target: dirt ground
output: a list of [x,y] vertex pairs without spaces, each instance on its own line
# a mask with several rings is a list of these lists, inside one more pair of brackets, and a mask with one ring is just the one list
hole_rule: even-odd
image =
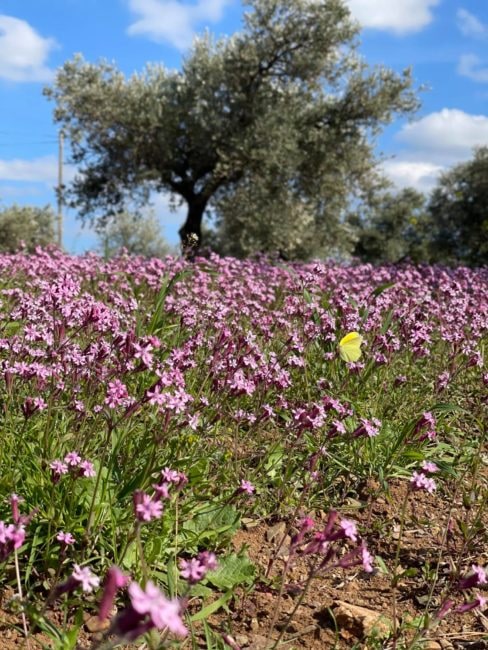
[[[394,618],[401,629],[428,610],[433,613],[448,593],[458,604],[465,602],[463,594],[449,586],[456,571],[469,572],[471,564],[488,565],[488,513],[482,514],[474,495],[471,503],[447,491],[441,495],[416,492],[409,497],[404,530],[400,531],[400,513],[408,485],[408,481],[397,481],[392,485],[389,498],[376,496],[378,487],[372,480],[357,499],[350,499],[339,513],[358,522],[360,530],[371,531],[365,538],[371,553],[381,558],[372,574],[365,573],[361,567],[345,570],[339,569],[314,579],[291,621],[289,619],[308,574],[311,556],[301,557],[293,564],[285,579],[283,593],[279,595],[279,579],[287,558],[287,544],[294,531],[291,522],[247,520],[232,541],[236,550],[245,547],[252,561],[260,568],[259,573],[264,577],[271,558],[275,558],[267,579],[259,579],[252,593],[238,592],[238,597],[229,603],[229,612],[212,615],[208,623],[218,638],[228,630],[237,650],[264,650],[271,648],[285,625],[287,629],[280,641],[280,648],[318,650],[359,648],[363,650],[404,648],[414,632],[404,631],[401,643],[382,640],[391,628]],[[462,614],[449,614],[424,636],[424,649],[429,650],[488,650],[488,608],[484,613],[475,610]],[[5,592],[0,611],[0,650],[25,647],[19,618],[7,610],[6,604],[11,593]],[[92,647],[100,637],[100,632],[94,631],[94,614],[88,613],[78,646],[79,650]],[[385,571],[393,566],[401,532],[402,540],[399,558],[401,577],[393,594],[391,575]],[[30,648],[55,647],[44,634],[34,633],[30,639]],[[307,513],[319,522],[326,519],[326,512],[316,511]],[[378,637],[376,644],[364,640],[371,629],[375,629]],[[432,589],[432,576],[437,567],[438,579]],[[196,647],[208,648],[203,636]],[[191,643],[182,646],[190,649]]]

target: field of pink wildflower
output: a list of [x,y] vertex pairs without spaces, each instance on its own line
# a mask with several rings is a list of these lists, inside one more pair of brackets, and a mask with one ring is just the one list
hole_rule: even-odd
[[[369,265],[342,267],[320,263],[290,264],[217,258],[148,260],[125,255],[107,262],[92,254],[75,258],[54,250],[0,256],[0,433],[0,528],[1,590],[0,647],[90,648],[105,649],[143,643],[146,648],[264,649],[269,648],[433,648],[443,638],[477,642],[487,638],[487,395],[488,269]],[[360,630],[334,614],[338,593],[352,605],[370,606],[381,617],[382,625]],[[339,343],[351,331],[362,337],[361,356],[353,363],[341,358]],[[361,596],[372,584],[381,585],[384,600],[366,602]],[[411,544],[413,531],[420,531],[421,543]],[[256,603],[265,596],[268,605],[260,610]],[[313,625],[300,626],[308,615]]]

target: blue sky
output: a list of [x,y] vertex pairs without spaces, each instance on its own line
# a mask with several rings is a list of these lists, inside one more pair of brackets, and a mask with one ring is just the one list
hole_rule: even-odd
[[[185,51],[191,44],[193,36],[207,27],[217,35],[230,34],[240,28],[243,9],[238,0],[5,0],[0,0],[0,205],[55,203],[54,187],[57,175],[57,130],[52,121],[52,105],[42,95],[42,87],[52,81],[57,67],[80,51],[89,62],[104,58],[115,62],[126,74],[141,70],[147,62],[159,62],[168,67],[177,68]],[[384,170],[399,187],[412,186],[428,192],[439,173],[451,165],[469,158],[474,146],[488,145],[488,0],[344,0],[362,27],[361,52],[370,64],[387,64],[398,71],[412,65],[416,86],[428,87],[421,95],[422,106],[413,122],[397,121],[387,129],[380,139],[377,150],[385,155]],[[71,210],[66,214],[64,246],[69,252],[79,252],[95,246],[94,234],[82,228]],[[176,242],[184,211],[170,212],[168,197],[158,196],[154,207],[169,241]],[[69,164],[69,149],[66,153],[65,177],[69,179],[75,172]]]

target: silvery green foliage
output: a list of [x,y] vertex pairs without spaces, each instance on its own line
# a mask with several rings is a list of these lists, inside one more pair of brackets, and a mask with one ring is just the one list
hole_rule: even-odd
[[121,212],[98,229],[99,250],[107,258],[114,257],[124,251],[132,255],[139,255],[147,258],[152,257],[162,258],[171,253],[171,248],[162,235],[158,220],[153,212],[140,216],[127,212]]
[[[127,79],[112,63],[87,63],[79,56],[63,64],[52,87],[45,92],[56,104],[54,116],[71,140],[74,160],[82,171],[71,186],[71,202],[83,218],[92,220],[120,212],[127,202],[145,202],[151,190],[170,192],[188,205],[187,219],[180,232],[182,239],[193,233],[200,237],[202,215],[211,209],[226,231],[235,233],[253,226],[256,215],[264,222],[256,226],[261,235],[248,237],[243,254],[267,236],[265,249],[280,243],[297,228],[291,248],[298,251],[306,239],[327,247],[344,229],[340,226],[349,202],[363,199],[377,180],[372,149],[374,137],[398,113],[410,112],[417,107],[408,70],[399,75],[384,67],[369,68],[356,52],[358,29],[342,0],[251,0],[241,33],[215,41],[208,33],[196,39],[179,72],[154,64]],[[285,219],[280,224],[280,206],[287,206]]]
[[429,209],[432,221],[431,249],[431,258],[435,261],[481,266],[488,264],[488,147],[478,147],[470,161],[456,165],[442,175],[430,198]]
[[36,246],[46,246],[54,243],[54,213],[48,205],[42,208],[34,206],[20,206],[15,204],[0,210],[0,252],[4,253],[16,251],[23,246],[27,251],[32,252]]
[[405,188],[395,193],[388,191],[377,195],[363,214],[356,214],[358,239],[353,253],[363,261],[377,264],[394,263],[407,259],[416,262],[426,262],[429,258],[428,248],[432,233],[432,223],[427,210],[427,198],[421,193],[412,188]]

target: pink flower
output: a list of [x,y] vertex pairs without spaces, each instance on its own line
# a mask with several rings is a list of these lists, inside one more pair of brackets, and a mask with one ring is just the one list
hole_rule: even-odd
[[355,522],[351,520],[345,519],[341,519],[340,526],[343,530],[346,536],[354,542],[358,541],[357,540],[357,527]]
[[66,533],[62,531],[61,531],[57,534],[56,538],[59,542],[65,545],[65,546],[72,545],[75,543],[75,539],[73,535],[70,533]]
[[207,571],[215,571],[218,565],[217,559],[214,553],[207,551],[203,551],[198,554],[198,558],[201,564],[204,565]]
[[240,489],[239,487],[239,492],[244,493],[251,495],[255,492],[255,488],[252,483],[246,480],[241,480]]
[[136,517],[141,521],[149,522],[150,520],[161,518],[163,511],[163,506],[161,501],[152,499],[148,494],[143,493],[140,498],[140,502],[136,503]]
[[167,467],[160,471],[164,481],[168,483],[178,483],[179,481],[179,475],[178,471],[177,471]]
[[3,521],[0,521],[0,561],[2,561],[8,557],[13,551],[20,548],[23,544],[26,536],[24,525],[16,525],[10,524],[6,525]]
[[83,477],[90,478],[96,476],[96,472],[93,463],[87,460],[83,460],[79,465],[80,470]]
[[11,535],[14,528],[13,524],[6,525],[3,521],[0,521],[0,544],[5,544],[11,539]]
[[33,404],[39,411],[43,411],[47,408],[47,404],[43,398],[39,397],[35,397],[33,400]]
[[179,563],[180,571],[180,575],[186,580],[192,584],[199,582],[205,575],[207,571],[205,566],[196,558],[192,558],[189,560],[180,559]]
[[370,554],[365,545],[362,545],[361,550],[362,562],[364,571],[371,573],[374,569],[373,568],[373,563],[374,559],[372,555]]
[[419,473],[414,471],[410,480],[411,487],[415,490],[425,490],[431,494],[436,490],[436,485],[434,480],[428,477],[423,473]]
[[361,423],[356,429],[353,433],[353,437],[367,436],[368,437],[374,437],[378,435],[382,424],[380,420],[374,417],[371,421],[365,418],[361,418]]
[[18,526],[14,526],[10,533],[10,539],[13,543],[13,549],[19,549],[23,545],[26,535],[24,527],[22,525]]
[[74,569],[72,574],[72,578],[77,581],[81,585],[82,589],[85,593],[91,593],[95,589],[99,587],[100,582],[100,578],[93,574],[91,570],[87,567],[81,567],[77,564],[74,564]]
[[65,456],[64,461],[69,467],[78,467],[81,462],[81,456],[75,451],[71,452],[70,452]]
[[470,611],[474,609],[478,609],[482,610],[486,607],[487,599],[480,594],[477,594],[477,597],[473,601],[460,605],[456,607],[455,612],[460,613],[464,613]]
[[154,499],[157,500],[166,499],[164,500],[170,499],[169,486],[167,483],[163,483],[159,484],[153,484],[153,487],[155,491],[155,494]]
[[165,467],[161,472],[163,479],[166,483],[174,484],[179,487],[183,486],[189,481],[185,473]]
[[422,465],[422,468],[425,472],[430,473],[435,473],[439,471],[439,469],[437,465],[433,462],[429,461],[424,461]]
[[182,637],[186,636],[188,632],[181,618],[181,606],[178,600],[168,600],[152,581],[148,581],[144,590],[136,583],[131,583],[128,590],[132,606],[136,612],[143,615],[148,614],[154,626],[161,630],[168,628],[173,633]]
[[60,476],[68,473],[68,465],[60,460],[55,460],[51,462],[49,466],[52,471],[53,481],[57,482],[59,480]]
[[115,379],[113,382],[109,382],[108,386],[107,393],[105,400],[105,404],[110,408],[115,408],[120,405],[125,406],[127,403],[128,394],[126,386],[119,380]]
[[481,584],[487,584],[488,581],[486,571],[481,566],[472,564],[472,572],[466,577],[461,579],[459,583],[458,588],[462,590],[469,589],[477,586]]

